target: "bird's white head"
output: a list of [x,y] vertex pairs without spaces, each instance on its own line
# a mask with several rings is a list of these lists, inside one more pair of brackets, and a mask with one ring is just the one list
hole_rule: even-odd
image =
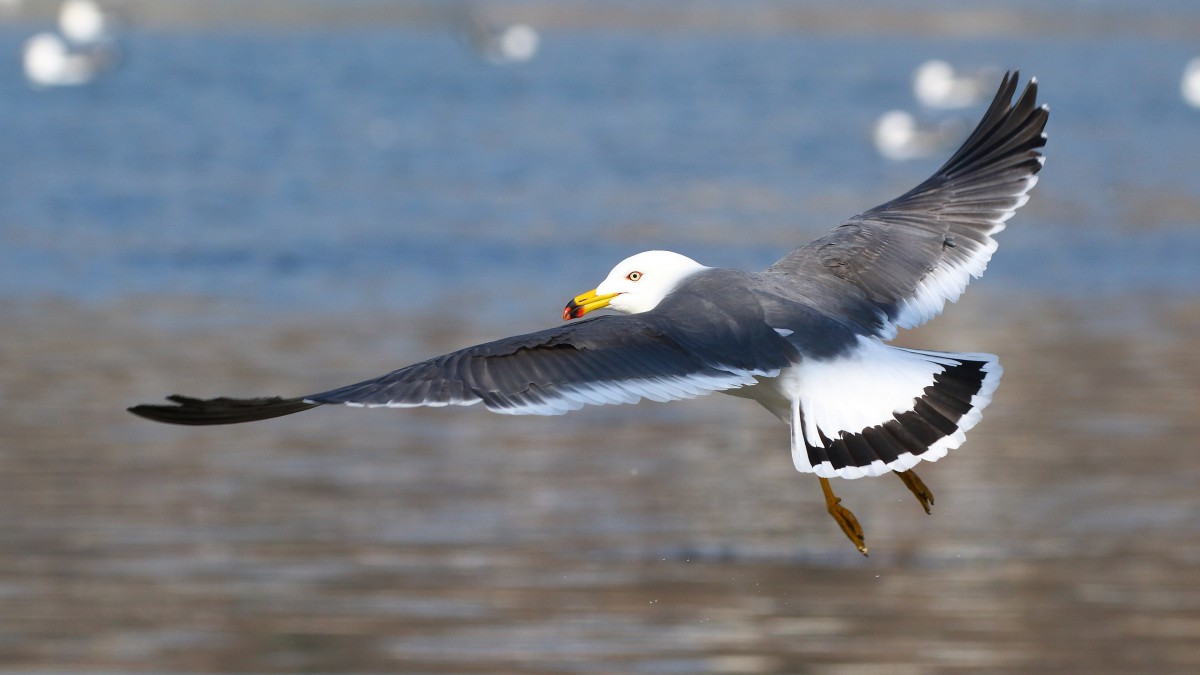
[[667,251],[646,251],[630,257],[618,263],[596,289],[573,298],[564,309],[564,320],[578,318],[591,311],[605,307],[624,313],[640,313],[652,309],[684,280],[707,267],[683,255]]

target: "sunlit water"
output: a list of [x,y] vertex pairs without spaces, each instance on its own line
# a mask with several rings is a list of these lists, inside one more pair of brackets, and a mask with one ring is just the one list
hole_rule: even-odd
[[[946,42],[847,36],[547,31],[535,61],[506,69],[485,63],[449,32],[388,30],[127,33],[124,68],[88,88],[34,92],[14,67],[0,69],[0,542],[0,662],[5,668],[457,672],[926,672],[930,670],[1187,672],[1200,662],[1200,466],[1196,459],[1200,301],[1200,114],[1179,99],[1178,77],[1197,45],[1149,39]],[[1047,165],[1031,202],[1013,221],[985,278],[911,345],[998,352],[1007,370],[996,401],[962,450],[921,472],[938,497],[928,518],[896,480],[842,482],[838,490],[864,523],[873,556],[861,559],[824,512],[816,481],[791,470],[784,428],[756,406],[720,396],[688,403],[589,410],[555,419],[495,417],[477,409],[385,412],[326,410],[245,427],[192,430],[150,425],[122,409],[175,391],[205,395],[299,394],[345,383],[450,348],[556,323],[564,301],[598,282],[616,260],[644,248],[670,247],[712,264],[758,268],[849,216],[915,185],[938,162],[886,163],[871,146],[870,127],[882,111],[902,106],[937,121],[911,101],[911,69],[932,56],[1035,73],[1052,108]],[[0,32],[0,53],[16,54],[26,33],[10,26]]]

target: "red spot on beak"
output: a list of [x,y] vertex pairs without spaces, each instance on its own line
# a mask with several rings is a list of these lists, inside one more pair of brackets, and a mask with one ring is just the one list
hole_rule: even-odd
[[579,318],[591,311],[608,306],[610,300],[618,295],[617,293],[597,295],[594,289],[573,298],[565,307],[563,313],[563,320],[569,320]]

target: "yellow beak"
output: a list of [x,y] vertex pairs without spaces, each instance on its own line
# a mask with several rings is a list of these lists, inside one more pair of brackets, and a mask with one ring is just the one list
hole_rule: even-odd
[[620,294],[614,293],[598,295],[594,289],[572,299],[566,306],[563,313],[563,320],[569,320],[578,318],[591,311],[605,307],[610,303],[611,299]]

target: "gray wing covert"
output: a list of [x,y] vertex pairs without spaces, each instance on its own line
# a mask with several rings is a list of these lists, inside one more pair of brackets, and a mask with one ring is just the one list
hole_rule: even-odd
[[[640,315],[601,316],[534,333],[474,346],[412,365],[374,379],[302,398],[311,403],[344,403],[349,405],[403,407],[483,404],[492,411],[511,414],[560,414],[590,404],[634,403],[643,398],[660,401],[688,398],[754,383],[754,375],[774,374],[794,358],[793,347],[762,323],[751,339],[737,325],[704,325],[700,331],[676,323],[662,313],[652,312]],[[757,347],[749,353],[737,347],[749,338]]]

